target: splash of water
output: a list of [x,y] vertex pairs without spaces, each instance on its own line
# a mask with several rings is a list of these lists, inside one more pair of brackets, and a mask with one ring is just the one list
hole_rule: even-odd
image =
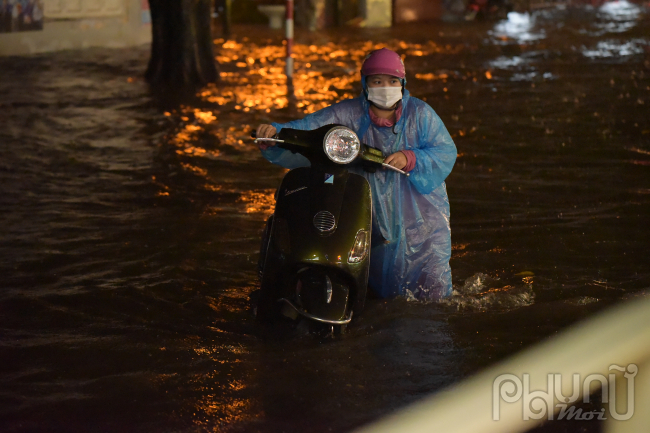
[[458,311],[504,311],[533,304],[535,296],[532,287],[532,277],[523,278],[523,284],[511,285],[503,284],[500,279],[491,277],[483,273],[478,273],[465,280],[463,286],[454,288],[450,297],[439,302],[440,304],[448,306]]

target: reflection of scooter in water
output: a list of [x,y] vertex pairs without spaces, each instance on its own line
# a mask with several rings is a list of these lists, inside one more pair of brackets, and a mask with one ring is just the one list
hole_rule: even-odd
[[381,151],[361,144],[356,134],[345,126],[327,125],[312,131],[306,131],[284,128],[270,141],[275,141],[277,146],[305,156],[311,163],[310,167],[295,168],[286,174],[276,194],[275,210],[266,227],[260,253],[261,286],[255,303],[257,318],[268,319],[283,315],[292,319],[309,318],[310,325],[328,331],[343,332],[353,316],[362,310],[365,302],[369,271],[372,215],[372,200],[369,182],[362,176],[347,171],[352,166],[360,166],[371,173],[382,166],[404,173],[384,163],[384,156]]
[[511,3],[507,0],[470,0],[470,1],[466,9],[465,18],[468,22],[477,19],[503,19],[507,18],[507,14],[513,10]]

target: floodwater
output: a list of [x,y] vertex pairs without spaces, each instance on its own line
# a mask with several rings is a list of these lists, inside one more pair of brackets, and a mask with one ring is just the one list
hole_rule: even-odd
[[[538,11],[497,22],[417,24],[382,30],[342,29],[296,36],[296,99],[287,99],[281,34],[262,27],[235,27],[233,39],[214,41],[223,81],[181,101],[149,89],[143,79],[149,47],[116,50],[100,49],[0,59],[0,313],[0,430],[4,432],[315,432],[348,431],[458,381],[617,302],[642,295],[650,286],[648,261],[650,202],[650,13],[640,7],[622,1],[595,8]],[[371,299],[343,337],[321,339],[284,326],[261,327],[250,314],[248,296],[257,286],[256,269],[260,232],[273,207],[273,193],[285,171],[264,161],[249,138],[252,125],[271,120],[287,120],[359,93],[359,66],[365,53],[376,46],[391,46],[405,56],[410,91],[433,105],[455,139],[460,157],[447,181],[452,218],[454,296],[443,304]],[[552,432],[599,431],[598,422],[550,422],[538,430]]]

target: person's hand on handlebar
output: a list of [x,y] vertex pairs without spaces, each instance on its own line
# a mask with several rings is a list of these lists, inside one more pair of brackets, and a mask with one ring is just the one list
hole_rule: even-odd
[[406,156],[403,152],[399,151],[392,154],[387,157],[383,162],[401,170],[405,168],[408,162]]
[[[256,138],[258,139],[269,138],[273,138],[277,132],[276,128],[269,124],[260,124],[256,131]],[[275,145],[275,143],[271,141],[258,140],[258,145],[261,150],[264,150]]]

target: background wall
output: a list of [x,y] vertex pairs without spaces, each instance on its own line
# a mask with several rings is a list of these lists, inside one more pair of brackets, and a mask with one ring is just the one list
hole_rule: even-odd
[[120,47],[143,44],[151,41],[151,31],[147,0],[42,0],[44,17],[42,30],[0,33],[0,55],[15,55],[94,47]]
[[440,19],[443,13],[441,1],[429,0],[394,0],[394,23],[402,23],[416,21],[423,21]]

